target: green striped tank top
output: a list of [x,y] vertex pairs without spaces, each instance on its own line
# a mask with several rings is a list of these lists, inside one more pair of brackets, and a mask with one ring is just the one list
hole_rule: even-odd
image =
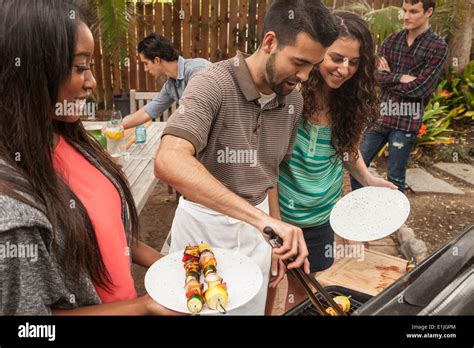
[[280,166],[280,173],[278,186],[279,196],[279,202],[282,220],[299,227],[313,227],[327,222],[333,207],[342,194],[343,174],[343,165],[339,156],[335,155],[336,151],[331,144],[331,126],[319,126],[306,123],[302,117],[299,125],[291,159],[282,162]]

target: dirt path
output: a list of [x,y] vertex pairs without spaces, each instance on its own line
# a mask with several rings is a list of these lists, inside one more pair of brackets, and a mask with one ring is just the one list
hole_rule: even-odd
[[436,177],[443,180],[465,192],[465,195],[431,194],[414,194],[412,191],[407,194],[412,208],[407,225],[413,229],[417,237],[422,240],[427,244],[429,255],[452,239],[461,232],[468,226],[474,223],[474,188],[470,185],[466,184],[461,181],[443,173],[433,168],[426,169]]

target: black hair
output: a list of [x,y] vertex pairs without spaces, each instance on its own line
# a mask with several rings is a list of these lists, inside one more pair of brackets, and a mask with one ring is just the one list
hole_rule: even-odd
[[143,54],[145,58],[146,58],[152,61],[157,57],[166,61],[174,61],[178,60],[179,56],[178,52],[173,46],[170,40],[163,36],[156,33],[152,33],[144,38],[138,45],[138,52]]
[[[342,160],[347,152],[351,158],[358,158],[358,152],[360,140],[365,129],[378,118],[380,105],[377,95],[377,89],[375,45],[367,23],[358,15],[347,11],[334,11],[333,14],[340,29],[339,38],[351,38],[357,40],[360,45],[360,59],[357,71],[352,78],[345,82],[340,88],[332,90],[325,102],[329,108],[332,128],[331,135],[331,144],[336,149],[336,153]],[[324,80],[318,68],[315,66],[308,80],[304,82],[302,92],[304,100],[304,106],[303,115],[306,121],[314,115],[315,111],[321,108],[321,101],[316,98],[323,88]]]
[[[125,196],[126,211],[129,215],[126,231],[134,241],[138,240],[138,217],[131,192],[124,174],[107,153],[88,136],[81,122],[65,122],[52,119],[61,88],[72,75],[79,26],[85,24],[83,15],[71,0],[0,0],[0,191],[0,195],[8,196],[42,211],[53,227],[53,251],[62,270],[77,284],[85,273],[95,284],[110,292],[113,283],[103,261],[92,222],[85,207],[53,166],[54,133],[61,135],[68,143],[77,144],[115,179]],[[64,241],[64,250],[58,248],[60,239]],[[75,203],[75,209],[69,207],[72,199]],[[56,238],[60,232],[63,238]]]
[[320,0],[276,0],[270,8],[265,17],[263,30],[262,41],[265,34],[272,31],[275,32],[279,47],[295,44],[297,34],[304,33],[308,34],[311,38],[325,47],[329,47],[337,38],[339,33],[338,28],[330,11]]
[[432,0],[404,0],[405,3],[408,3],[414,5],[421,2],[423,5],[423,9],[425,13],[429,8],[433,8],[433,13],[434,13],[436,5],[436,1]]

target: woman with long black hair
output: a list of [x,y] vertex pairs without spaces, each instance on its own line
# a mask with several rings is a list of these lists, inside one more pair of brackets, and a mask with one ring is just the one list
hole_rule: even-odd
[[1,301],[0,314],[6,315],[123,314],[172,314],[147,296],[138,298],[131,273],[131,262],[148,267],[160,257],[159,253],[138,240],[138,216],[131,193],[123,173],[106,152],[88,136],[77,114],[58,112],[56,105],[73,105],[63,110],[79,110],[96,85],[91,70],[94,41],[90,31],[77,8],[70,1],[54,0],[0,0],[0,267]]

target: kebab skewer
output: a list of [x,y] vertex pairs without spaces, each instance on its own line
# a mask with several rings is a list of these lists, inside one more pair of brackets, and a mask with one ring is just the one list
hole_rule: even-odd
[[200,278],[201,272],[199,260],[200,259],[199,246],[187,246],[184,252],[182,261],[183,261],[186,274],[185,287],[186,291],[187,305],[188,309],[191,313],[195,314],[199,313],[202,309],[204,304],[204,300],[202,290],[202,285],[200,282]]
[[200,258],[199,262],[206,282],[208,286],[207,290],[204,293],[204,297],[209,308],[225,314],[228,298],[227,287],[222,278],[217,274],[217,262],[214,254],[210,246],[205,243],[200,243],[199,248]]

